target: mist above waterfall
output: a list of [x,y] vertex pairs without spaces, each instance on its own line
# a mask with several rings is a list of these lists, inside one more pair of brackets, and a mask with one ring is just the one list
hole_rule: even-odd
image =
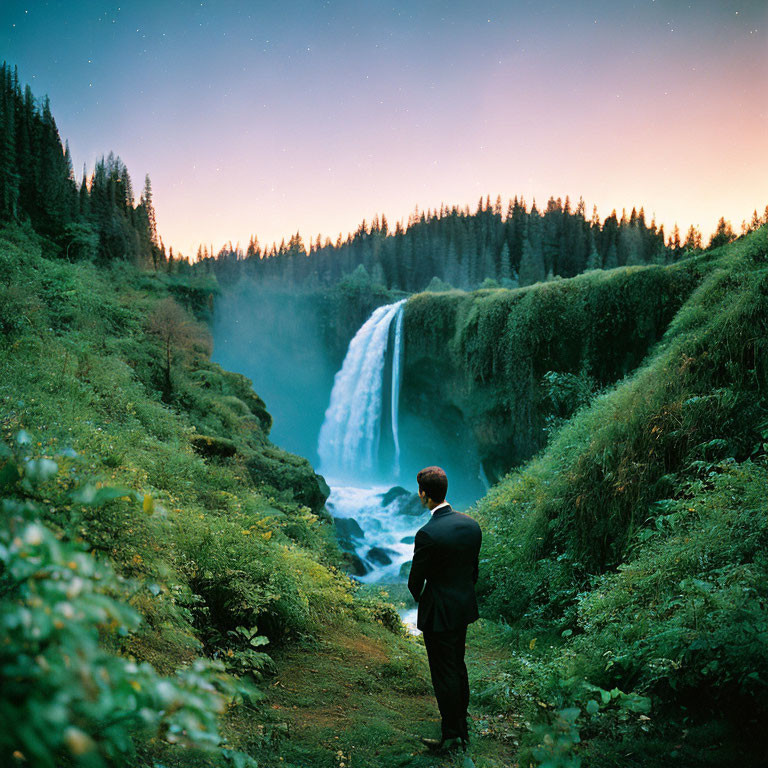
[[332,488],[326,505],[335,521],[340,545],[347,554],[350,571],[358,579],[370,582],[403,580],[413,548],[413,536],[428,516],[415,495],[417,470],[433,463],[445,467],[449,477],[449,501],[462,510],[482,495],[484,489],[473,438],[459,411],[431,398],[430,379],[441,371],[421,366],[424,377],[413,392],[401,392],[408,355],[405,316],[406,299],[367,308],[359,297],[322,291],[295,293],[268,289],[243,281],[219,300],[214,321],[214,360],[249,377],[275,420],[270,438],[279,446],[308,457]]

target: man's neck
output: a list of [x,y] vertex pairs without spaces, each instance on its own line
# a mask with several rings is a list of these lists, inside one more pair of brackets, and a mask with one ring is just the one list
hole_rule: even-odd
[[446,501],[444,501],[437,504],[435,506],[431,507],[430,511],[433,513],[437,510],[450,504]]

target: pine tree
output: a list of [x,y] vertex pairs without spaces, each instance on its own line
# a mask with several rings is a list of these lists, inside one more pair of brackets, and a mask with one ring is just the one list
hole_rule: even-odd
[[72,209],[71,190],[68,186],[71,169],[67,167],[67,161],[50,107],[50,100],[46,97],[43,102],[42,112],[37,122],[39,124],[37,160],[36,207],[37,216],[33,223],[44,233],[54,237],[62,231],[65,224],[71,219]]
[[721,217],[715,232],[712,236],[709,243],[709,248],[716,248],[731,242],[735,239],[735,235],[733,232],[730,222]]
[[0,219],[17,219],[19,211],[20,178],[17,168],[16,145],[16,107],[13,89],[11,71],[4,63],[0,69]]
[[80,217],[87,218],[90,213],[90,208],[89,191],[87,183],[87,178],[86,169],[84,165],[82,178],[79,189],[78,196],[78,213]]
[[639,220],[636,215],[634,222],[624,227],[620,230],[619,252],[623,254],[624,264],[628,266],[633,266],[640,265],[645,263],[643,248],[642,236],[639,224]]
[[445,258],[445,275],[444,279],[453,286],[461,286],[461,269],[457,250],[453,242],[454,241],[450,241],[447,250]]
[[483,251],[481,262],[481,279],[490,279],[496,281],[497,273],[495,261],[491,247],[486,246]]
[[600,269],[602,266],[602,261],[596,246],[594,232],[590,230],[590,249],[586,264],[586,271]]
[[675,253],[679,252],[681,248],[680,231],[677,223],[675,223],[672,234],[670,238],[669,246]]
[[148,225],[149,223],[149,233],[152,244],[157,245],[157,228],[156,217],[153,202],[152,186],[149,174],[145,174],[145,179],[144,188],[142,194],[143,203],[146,210]]
[[465,253],[461,259],[459,266],[459,277],[457,282],[457,286],[467,291],[471,286],[470,263],[469,253]]
[[[542,251],[544,262],[545,272],[550,271],[557,274],[559,270],[559,259],[561,248],[561,237],[563,213],[561,200],[550,197],[541,221]],[[521,262],[521,281],[523,280],[522,273],[522,259]]]
[[686,239],[683,245],[683,249],[687,252],[695,252],[701,250],[702,239],[700,231],[693,225],[691,225],[688,230],[686,235]]
[[34,225],[40,219],[37,204],[37,186],[39,174],[35,157],[40,148],[35,144],[33,148],[33,135],[37,133],[36,124],[38,120],[34,100],[30,86],[25,87],[23,99],[18,91],[18,85],[14,96],[16,103],[16,166],[19,177],[19,209],[27,215]]
[[374,285],[382,286],[386,288],[386,281],[383,268],[381,263],[377,261],[374,265],[372,271],[371,276],[371,280]]
[[618,250],[615,242],[611,242],[604,260],[604,270],[612,269],[618,267]]
[[519,284],[522,286],[530,285],[544,280],[546,273],[544,262],[543,255],[540,251],[535,250],[527,236],[525,236],[523,242],[523,251],[520,265],[519,276]]
[[504,281],[509,281],[512,277],[512,270],[510,250],[507,242],[504,242],[501,252],[500,259],[499,277],[504,285]]

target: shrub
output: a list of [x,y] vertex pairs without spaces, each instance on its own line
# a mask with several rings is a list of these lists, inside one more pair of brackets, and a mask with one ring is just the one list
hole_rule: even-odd
[[[175,745],[218,746],[217,716],[238,691],[247,691],[223,674],[223,665],[199,660],[170,679],[159,676],[151,666],[106,651],[101,638],[127,636],[138,628],[141,617],[121,599],[126,585],[109,567],[89,555],[84,544],[65,540],[41,522],[39,508],[28,498],[38,485],[51,479],[59,470],[54,460],[25,458],[31,440],[21,431],[13,450],[0,443],[0,488],[3,520],[0,530],[0,617],[4,640],[0,647],[0,675],[4,681],[1,705],[0,754],[7,765],[14,754],[38,766],[55,767],[63,762],[93,767],[127,763],[135,753],[135,744],[153,735]],[[126,489],[100,489],[102,500]]]

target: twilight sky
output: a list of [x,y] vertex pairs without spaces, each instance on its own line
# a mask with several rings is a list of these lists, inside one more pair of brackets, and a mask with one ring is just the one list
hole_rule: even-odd
[[125,0],[121,2],[0,0],[0,58],[18,66],[21,83],[29,83],[38,97],[48,93],[62,138],[69,140],[77,175],[112,149],[128,166],[138,196],[146,172],[152,178],[160,234],[166,243],[190,256],[204,243],[246,242],[252,233],[265,245],[299,230],[305,239],[355,230],[362,219],[383,212],[392,224],[414,210],[439,207],[440,203],[475,206],[480,195],[522,196],[543,206],[550,195],[583,199],[604,218],[615,208],[642,206],[664,226],[698,224],[707,237],[722,214],[737,226],[768,203],[768,0],[474,0],[393,0],[387,3],[369,0]]

